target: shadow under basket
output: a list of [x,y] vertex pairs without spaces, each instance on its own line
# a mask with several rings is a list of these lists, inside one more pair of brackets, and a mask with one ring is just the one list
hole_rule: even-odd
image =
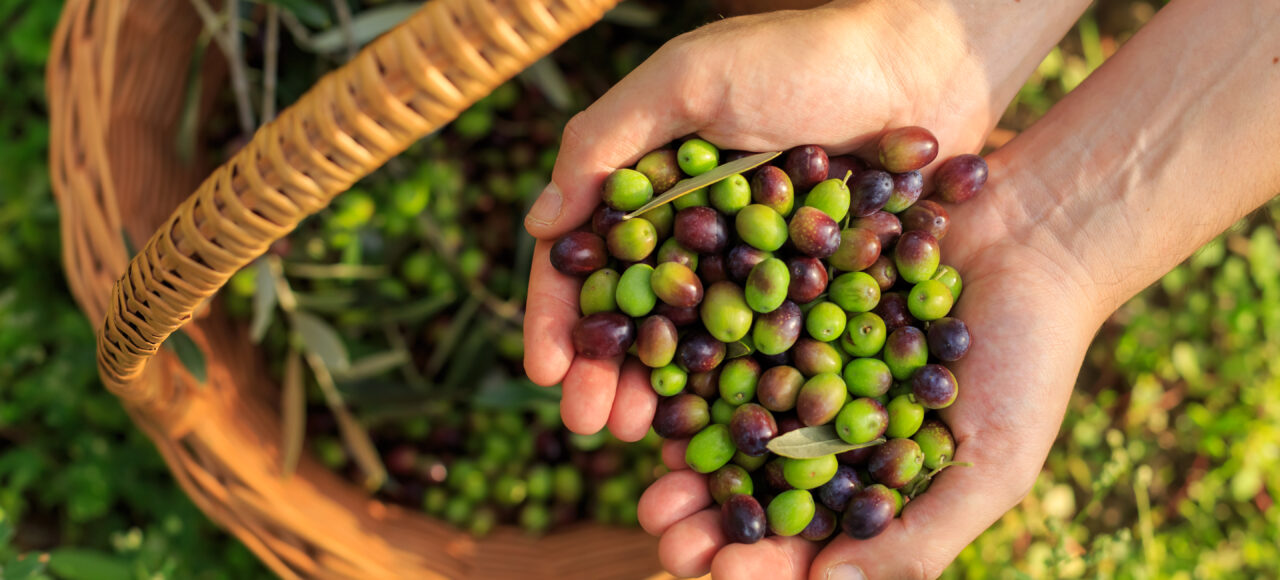
[[[615,0],[431,0],[406,22],[367,46],[345,66],[321,79],[301,100],[263,128],[230,161],[212,170],[199,150],[184,160],[175,147],[191,61],[202,25],[190,2],[175,0],[67,0],[46,70],[51,117],[51,173],[60,212],[64,263],[72,293],[98,332],[98,364],[102,380],[156,445],[182,488],[206,514],[241,540],[278,575],[285,578],[557,578],[620,579],[661,577],[656,540],[640,530],[582,524],[537,539],[506,527],[479,541],[421,513],[382,503],[305,455],[291,478],[281,474],[281,425],[275,405],[278,390],[242,327],[208,301],[231,276],[354,183],[598,19]],[[181,326],[204,353],[208,379],[199,384],[161,343]],[[201,66],[205,88],[217,89],[227,76],[226,66],[211,49]],[[207,90],[200,106],[205,119],[214,100]]]

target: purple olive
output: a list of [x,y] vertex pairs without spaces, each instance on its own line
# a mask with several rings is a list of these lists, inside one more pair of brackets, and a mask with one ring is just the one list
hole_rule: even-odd
[[572,337],[576,353],[580,356],[590,359],[608,359],[622,355],[630,348],[635,339],[636,329],[631,319],[623,314],[615,312],[599,312],[583,318],[576,323],[572,333]]

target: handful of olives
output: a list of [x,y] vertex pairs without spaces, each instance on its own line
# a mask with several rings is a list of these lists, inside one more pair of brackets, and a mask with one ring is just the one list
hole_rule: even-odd
[[[925,491],[934,474],[953,463],[956,441],[935,411],[952,405],[958,396],[958,381],[945,364],[963,358],[971,344],[966,323],[949,315],[963,288],[959,272],[941,262],[939,240],[947,234],[951,222],[944,205],[922,197],[924,182],[919,170],[937,158],[938,140],[923,127],[890,130],[879,140],[878,159],[869,163],[852,156],[830,156],[818,145],[799,146],[770,163],[735,174],[720,165],[745,157],[697,138],[645,155],[633,169],[619,169],[607,178],[591,226],[564,236],[553,245],[550,261],[559,272],[584,278],[579,302],[583,316],[571,334],[577,355],[598,360],[632,355],[651,368],[651,385],[661,397],[652,426],[662,438],[690,439],[685,460],[691,469],[708,475],[710,493],[722,507],[724,532],[732,542],[755,543],[767,533],[825,541],[840,527],[853,538],[868,539],[882,532],[910,499]],[[935,173],[935,196],[943,202],[960,203],[972,198],[986,184],[987,166],[979,155],[961,155],[945,161]],[[653,197],[716,168],[712,183],[656,205]]]

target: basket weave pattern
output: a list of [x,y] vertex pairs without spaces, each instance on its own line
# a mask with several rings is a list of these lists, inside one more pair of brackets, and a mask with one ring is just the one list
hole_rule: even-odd
[[[52,181],[60,209],[65,266],[74,296],[99,330],[99,368],[104,384],[118,395],[140,428],[153,440],[188,495],[209,516],[232,532],[281,577],[291,578],[637,578],[656,572],[656,542],[639,531],[582,525],[538,540],[506,528],[479,542],[417,512],[379,503],[305,454],[292,478],[281,475],[280,423],[272,384],[244,329],[228,320],[215,301],[207,316],[194,315],[232,275],[355,182],[599,18],[616,0],[432,0],[407,22],[369,45],[351,63],[328,75],[225,164],[208,174],[199,151],[193,160],[181,160],[175,151],[187,75],[201,23],[187,2],[176,0],[67,0],[48,64]],[[208,362],[208,381],[199,385],[170,352],[158,349],[168,335],[184,325]],[[202,66],[205,93],[200,110],[207,114],[227,69],[212,49]],[[130,261],[124,237],[142,249]]]

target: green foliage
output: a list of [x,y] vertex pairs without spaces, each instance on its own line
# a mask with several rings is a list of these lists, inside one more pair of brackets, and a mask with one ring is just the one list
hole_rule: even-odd
[[[44,63],[60,3],[0,0],[0,78],[6,79],[0,99],[0,232],[0,332],[0,578],[251,578],[265,575],[261,566],[244,548],[213,527],[174,483],[157,452],[131,423],[126,413],[97,380],[92,328],[70,297],[61,267],[57,209],[50,194],[46,160],[48,141],[43,81]],[[52,549],[46,563],[42,553]]]
[[1008,514],[961,554],[949,577],[1156,578],[1256,578],[1274,574],[1280,553],[1280,429],[1280,249],[1277,244],[1280,199],[1209,244],[1113,315],[1092,345],[1057,442],[1034,489],[1019,509]]

